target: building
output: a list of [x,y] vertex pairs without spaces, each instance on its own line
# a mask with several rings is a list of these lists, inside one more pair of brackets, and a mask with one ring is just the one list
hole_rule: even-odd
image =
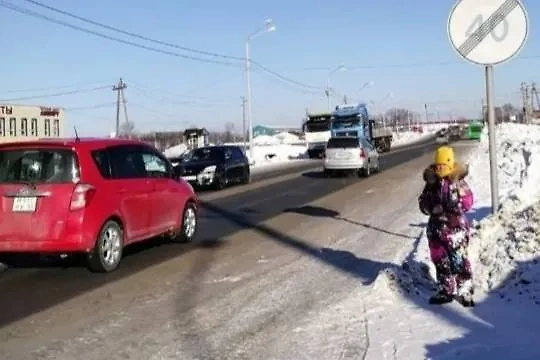
[[204,128],[191,128],[184,131],[184,142],[190,150],[191,149],[208,146],[209,142],[209,132]]
[[0,142],[32,140],[43,138],[59,138],[64,136],[64,108],[26,105],[11,105],[0,105]]

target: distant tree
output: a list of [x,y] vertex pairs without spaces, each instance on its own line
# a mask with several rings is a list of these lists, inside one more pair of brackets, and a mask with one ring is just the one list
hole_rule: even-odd
[[225,123],[225,127],[224,142],[234,142],[234,135],[235,127],[234,123],[230,122]]
[[135,131],[135,126],[134,122],[129,121],[125,121],[120,124],[119,134],[116,134],[120,137],[130,137],[134,135]]

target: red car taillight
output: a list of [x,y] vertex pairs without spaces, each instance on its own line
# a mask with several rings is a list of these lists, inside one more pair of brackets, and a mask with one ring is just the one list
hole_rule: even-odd
[[89,184],[83,184],[81,183],[76,185],[71,198],[70,206],[70,210],[78,210],[84,208],[88,205],[95,193],[95,187]]
[[367,155],[364,149],[362,148],[360,152],[360,158],[367,158]]

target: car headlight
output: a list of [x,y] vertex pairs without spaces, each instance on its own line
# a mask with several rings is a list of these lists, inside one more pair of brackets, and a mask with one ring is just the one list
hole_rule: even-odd
[[216,170],[216,166],[214,164],[213,166],[209,166],[203,169],[204,170],[200,173],[203,174],[214,174]]

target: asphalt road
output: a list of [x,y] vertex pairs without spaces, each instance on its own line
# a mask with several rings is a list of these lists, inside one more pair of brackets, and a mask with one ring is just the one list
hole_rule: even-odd
[[[287,212],[294,212],[304,205],[367,181],[372,185],[377,180],[353,177],[323,178],[321,171],[311,164],[301,175],[289,173],[290,169],[274,174],[274,178],[267,175],[244,187],[235,187],[219,192],[205,192],[200,195],[203,206],[197,244],[169,244],[159,239],[126,249],[126,256],[120,268],[112,274],[92,274],[74,259],[35,268],[36,263],[29,263],[33,267],[12,269],[0,274],[0,307],[9,310],[0,312],[0,344],[5,340],[13,341],[13,336],[29,335],[37,326],[36,321],[65,323],[77,319],[91,318],[101,302],[112,302],[116,308],[137,302],[137,288],[142,293],[158,284],[160,278],[169,279],[173,275],[175,279],[190,282],[191,272],[190,267],[197,266],[201,252],[210,249],[216,253],[222,251],[223,258],[219,255],[222,262],[242,263],[246,254],[240,254],[239,250],[255,246],[252,235],[245,233],[255,229],[277,239],[288,245],[313,254],[313,249],[278,232],[258,225]],[[437,145],[431,142],[398,149],[381,157],[381,166],[383,173],[402,163],[431,153]],[[47,321],[40,318],[41,312],[71,301],[75,303],[52,312]],[[278,228],[284,232],[291,231],[297,224],[289,221],[287,225],[288,229]],[[233,240],[233,245],[225,245],[227,240]],[[2,345],[0,345],[0,358],[2,353]],[[30,324],[25,319],[31,317]],[[183,305],[195,306],[191,303]]]
[[[233,187],[216,194],[216,192],[204,192],[199,195],[203,206],[197,244],[170,244],[165,240],[157,239],[141,244],[137,244],[127,249],[121,267],[113,273],[102,275],[89,273],[80,259],[75,258],[60,262],[45,263],[32,260],[20,267],[0,273],[0,288],[2,292],[0,299],[0,308],[11,310],[0,312],[0,327],[81,294],[91,289],[133,274],[172,258],[186,254],[200,247],[214,247],[224,238],[280,214],[288,209],[294,208],[364,180],[355,176],[347,177],[323,178],[321,169],[310,164],[302,174],[264,187],[263,179],[256,180],[261,186],[249,191],[241,192],[228,196],[228,192],[240,191],[240,187]],[[407,161],[421,156],[437,147],[435,143],[426,143],[384,154],[381,158],[381,172]],[[273,177],[290,174],[291,168],[274,173]],[[216,195],[224,197],[213,200],[204,200]],[[35,297],[36,292],[41,296]]]

